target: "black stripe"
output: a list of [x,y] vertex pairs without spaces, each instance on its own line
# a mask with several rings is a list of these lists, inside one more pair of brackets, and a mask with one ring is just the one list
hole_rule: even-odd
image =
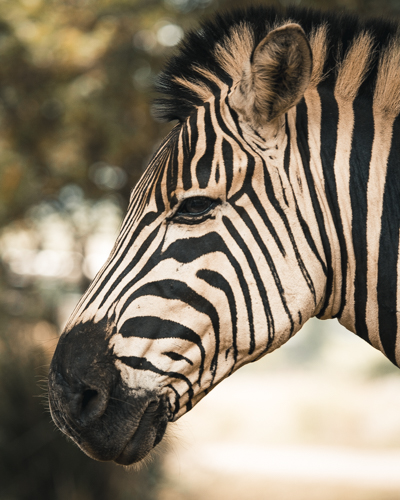
[[193,361],[186,357],[178,353],[171,351],[166,351],[168,352],[164,352],[161,354],[167,356],[174,361],[184,361],[193,366]]
[[334,317],[340,317],[345,306],[346,297],[347,275],[347,269],[348,259],[346,245],[338,200],[336,178],[335,180],[334,164],[336,155],[337,139],[337,130],[339,118],[339,111],[337,103],[331,90],[324,86],[320,86],[318,90],[320,98],[323,103],[321,117],[321,150],[320,152],[326,185],[325,193],[332,215],[335,228],[339,243],[341,259],[341,273],[342,277],[341,292],[341,304],[338,312]]
[[396,365],[397,315],[396,311],[397,303],[397,251],[399,244],[400,212],[400,182],[399,169],[400,147],[400,117],[397,118],[394,124],[392,145],[388,161],[386,181],[384,195],[378,265],[378,282],[377,287],[379,314],[379,331],[382,344],[385,354]]
[[[182,173],[182,180],[183,188],[185,191],[189,190],[192,186],[192,182],[190,165],[193,158],[195,154],[198,137],[197,118],[198,120],[198,111],[193,112],[188,121],[186,126],[188,127],[187,134],[187,142],[189,145],[189,147],[183,149],[184,157]],[[189,130],[190,132],[190,141],[189,138]]]
[[285,114],[285,131],[287,139],[287,142],[284,154],[284,169],[289,180],[290,176],[289,172],[290,162],[290,152],[291,140],[290,127],[289,127],[287,114]]
[[372,106],[366,106],[364,99],[356,98],[353,105],[354,117],[354,131],[352,142],[350,160],[350,194],[352,214],[352,236],[355,259],[355,274],[354,291],[355,313],[355,327],[357,335],[369,342],[366,320],[367,288],[367,283],[366,279],[367,273],[367,189],[374,134],[374,122]]
[[174,393],[175,395],[175,408],[172,412],[171,403],[169,399],[168,397],[167,400],[167,401],[171,414],[175,415],[178,412],[179,408],[179,403],[180,395],[176,389],[171,385],[173,384],[168,384],[166,387],[170,388]]
[[[200,188],[202,189],[206,188],[209,182],[210,178],[212,163],[214,155],[214,149],[216,141],[216,134],[212,122],[211,118],[211,114],[210,103],[206,103],[204,106],[205,113],[204,118],[202,125],[204,129],[206,136],[206,147],[205,151],[203,155],[198,161],[196,167],[196,175]],[[195,150],[193,150],[193,154],[195,154]]]
[[222,156],[225,168],[226,182],[226,196],[227,196],[231,187],[233,180],[234,173],[233,169],[234,165],[233,164],[233,150],[231,144],[224,138],[222,142]]
[[[167,168],[167,196],[170,204],[172,200],[172,196],[175,192],[178,180],[179,162],[178,163],[179,151],[179,137],[177,137],[175,142],[171,150]],[[163,199],[162,198],[161,192],[158,190],[163,187],[159,185],[156,189],[156,193],[160,193],[159,198]],[[149,194],[152,194],[150,189]]]
[[281,176],[279,172],[277,172],[277,174],[279,178],[281,189],[283,196],[284,202],[287,207],[289,207],[288,198],[287,200],[286,194],[286,190],[283,184]]

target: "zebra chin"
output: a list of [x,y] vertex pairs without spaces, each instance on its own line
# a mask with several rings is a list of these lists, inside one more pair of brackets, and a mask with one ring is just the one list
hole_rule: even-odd
[[154,388],[139,387],[131,388],[126,385],[115,365],[115,356],[107,347],[109,337],[99,324],[81,324],[64,333],[59,342],[50,367],[49,380],[49,401],[52,418],[61,431],[71,438],[89,457],[101,461],[113,461],[122,465],[128,465],[141,461],[162,440],[169,420],[166,399]]

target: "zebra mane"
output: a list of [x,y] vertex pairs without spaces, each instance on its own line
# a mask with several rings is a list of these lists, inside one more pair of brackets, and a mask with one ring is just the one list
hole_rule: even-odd
[[[255,48],[270,30],[291,21],[300,24],[310,41],[313,52],[314,65],[311,86],[321,85],[336,86],[344,96],[368,95],[387,108],[394,107],[400,111],[400,43],[398,39],[399,23],[381,19],[363,20],[354,15],[333,13],[295,7],[279,8],[262,6],[236,10],[229,13],[218,14],[215,19],[204,22],[199,29],[189,32],[179,46],[177,54],[170,59],[157,81],[156,88],[161,97],[155,101],[154,115],[163,121],[185,120],[192,110],[220,91],[223,86],[230,85],[239,79],[243,62],[250,59]],[[388,81],[393,83],[393,88],[388,88]]]

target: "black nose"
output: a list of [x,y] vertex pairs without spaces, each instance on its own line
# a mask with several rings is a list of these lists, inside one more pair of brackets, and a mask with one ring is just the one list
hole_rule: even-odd
[[71,330],[63,334],[58,344],[51,364],[49,377],[50,403],[52,411],[62,413],[66,421],[71,426],[77,428],[88,426],[103,416],[108,407],[111,393],[117,382],[119,375],[115,367],[114,358],[108,346],[107,338],[110,334],[110,327],[105,324],[86,323],[78,325]]

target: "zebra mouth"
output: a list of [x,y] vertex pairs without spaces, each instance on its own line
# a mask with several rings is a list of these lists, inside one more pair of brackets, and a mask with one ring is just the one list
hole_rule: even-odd
[[137,428],[134,433],[129,439],[123,450],[118,457],[113,460],[118,464],[123,465],[130,465],[140,461],[163,439],[168,422],[168,418],[165,413],[163,403],[152,402],[148,406],[141,419]]

